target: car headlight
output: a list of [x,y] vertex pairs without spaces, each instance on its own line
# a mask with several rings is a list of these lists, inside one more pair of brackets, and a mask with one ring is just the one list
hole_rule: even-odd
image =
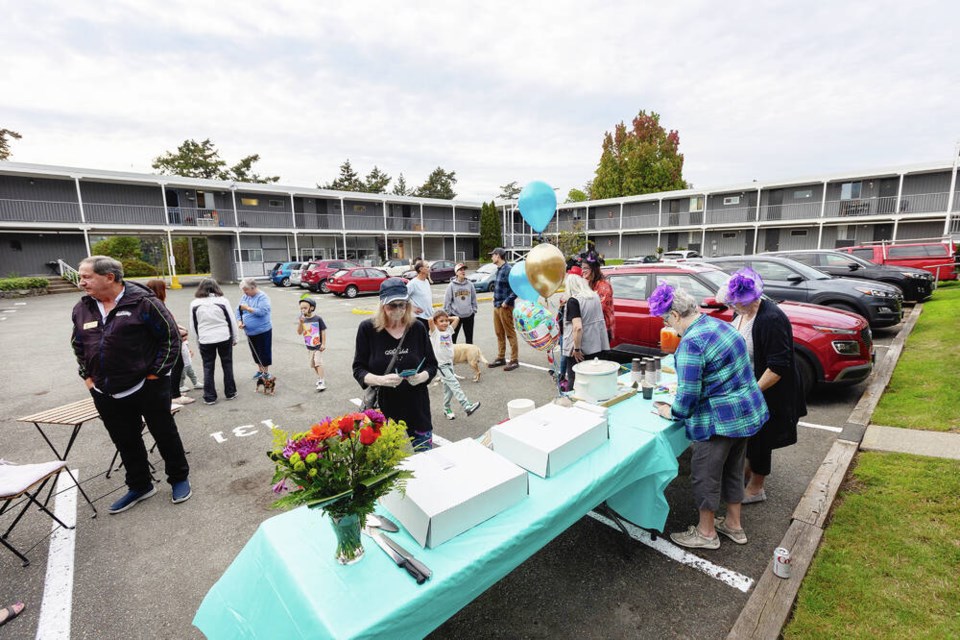
[[832,345],[835,351],[840,355],[859,355],[860,351],[860,344],[856,341],[833,341]]
[[909,279],[926,279],[922,275],[909,272],[900,272],[903,276]]
[[848,329],[831,327],[816,325],[812,325],[814,329],[827,333],[831,334],[844,335],[857,335],[857,329]]
[[896,297],[898,294],[892,291],[864,286],[864,287],[858,286],[854,288],[860,292],[870,296],[884,298],[889,298]]

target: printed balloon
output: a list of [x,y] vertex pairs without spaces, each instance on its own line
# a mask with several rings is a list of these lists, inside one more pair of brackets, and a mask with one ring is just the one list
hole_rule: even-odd
[[513,312],[515,325],[518,335],[528,344],[535,349],[543,351],[552,351],[559,341],[560,333],[560,328],[553,314],[540,304],[521,299],[518,299]]

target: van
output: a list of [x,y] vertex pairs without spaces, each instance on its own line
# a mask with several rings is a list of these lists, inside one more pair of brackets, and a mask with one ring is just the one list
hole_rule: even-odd
[[881,265],[909,267],[923,269],[931,273],[939,280],[957,280],[955,257],[951,243],[935,242],[927,243],[905,243],[856,246],[837,248],[836,251],[845,252]]

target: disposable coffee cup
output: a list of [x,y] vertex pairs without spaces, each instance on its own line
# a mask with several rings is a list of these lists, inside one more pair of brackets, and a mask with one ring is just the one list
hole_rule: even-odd
[[641,388],[643,397],[646,400],[652,400],[653,396],[654,386],[646,384],[643,384]]

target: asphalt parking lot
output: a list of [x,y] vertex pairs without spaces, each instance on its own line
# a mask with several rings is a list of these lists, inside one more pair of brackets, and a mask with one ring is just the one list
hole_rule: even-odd
[[[77,501],[75,546],[69,584],[43,602],[47,575],[50,520],[30,512],[10,538],[18,547],[30,547],[31,566],[23,568],[14,556],[0,547],[0,606],[23,599],[28,610],[0,631],[4,638],[35,638],[42,613],[70,621],[67,629],[74,638],[202,638],[190,622],[203,597],[262,521],[272,515],[271,464],[264,454],[270,443],[269,422],[296,430],[321,418],[350,410],[359,390],[350,373],[357,324],[377,305],[375,296],[349,300],[320,295],[318,311],[328,324],[327,392],[315,392],[305,350],[295,332],[299,291],[263,285],[273,304],[274,366],[279,388],[273,398],[254,393],[253,364],[243,342],[234,354],[240,397],[208,407],[199,402],[185,407],[176,418],[189,458],[194,496],[180,506],[169,503],[169,484],[160,484],[158,495],[125,513],[110,517],[105,509],[123,490],[122,474],[103,477],[114,450],[99,420],[85,424],[68,459],[102,514],[94,520],[82,498]],[[759,578],[788,526],[791,513],[866,385],[854,387],[815,391],[796,446],[774,452],[774,471],[767,483],[768,502],[744,507],[744,526],[751,542],[743,547],[725,541],[719,550],[695,553],[712,565],[698,568],[688,556],[679,561],[662,539],[656,548],[586,516],[434,632],[430,638],[723,638],[750,594],[742,588]],[[16,418],[88,397],[69,346],[70,311],[78,296],[72,294],[0,301],[0,348],[6,357],[1,378],[5,397],[0,413],[0,457],[19,462],[39,462],[54,459],[33,425],[17,422]],[[481,382],[462,381],[469,399],[483,402],[479,412],[447,421],[441,411],[442,388],[430,387],[435,433],[451,441],[476,436],[506,417],[506,402],[522,395],[544,404],[554,396],[545,355],[521,344],[521,368],[511,372],[484,369]],[[671,510],[666,531],[685,529],[695,518],[685,464],[667,491]],[[497,355],[490,302],[481,302],[474,339],[489,361]],[[183,324],[194,289],[171,291],[168,305]],[[875,332],[878,362],[900,326]],[[67,442],[69,428],[47,430],[60,448]],[[240,291],[230,287],[226,296],[235,304]],[[435,285],[435,299],[440,300],[446,285]]]

